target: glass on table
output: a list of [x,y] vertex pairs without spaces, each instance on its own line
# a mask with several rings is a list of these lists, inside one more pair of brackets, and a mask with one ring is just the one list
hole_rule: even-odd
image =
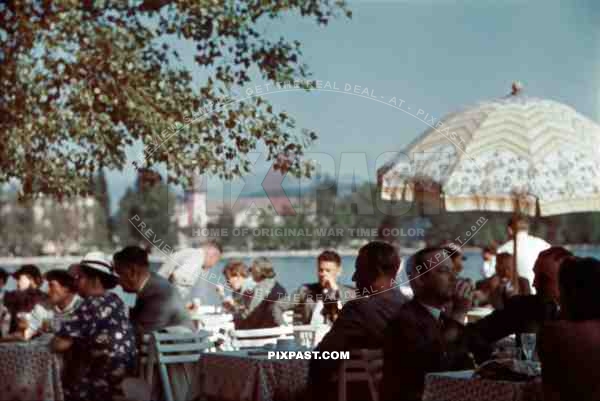
[[525,360],[528,361],[532,361],[536,347],[536,334],[532,333],[520,333],[521,350]]

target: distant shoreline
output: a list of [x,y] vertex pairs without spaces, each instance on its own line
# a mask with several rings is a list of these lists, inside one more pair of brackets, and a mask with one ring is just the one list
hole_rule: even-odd
[[[33,257],[0,257],[0,267],[17,266],[25,264],[52,265],[63,264],[67,266],[70,264],[79,262],[83,256],[35,256]],[[244,258],[267,257],[275,258],[292,257],[316,257],[325,249],[312,249],[310,250],[246,251],[224,252],[223,259],[238,258]],[[586,250],[597,248],[600,249],[600,245],[578,244],[573,244],[569,245],[564,245],[567,249]],[[336,249],[340,256],[356,256],[359,249],[346,248]],[[417,248],[400,247],[400,252],[401,256],[405,256],[410,255],[418,250]],[[157,255],[150,255],[150,261],[155,263],[164,261],[165,257],[159,254]],[[462,251],[469,252],[480,252],[481,248],[477,247],[464,247]]]

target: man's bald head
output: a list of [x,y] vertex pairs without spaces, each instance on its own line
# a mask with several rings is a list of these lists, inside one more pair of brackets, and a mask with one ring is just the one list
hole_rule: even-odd
[[540,252],[534,266],[534,270],[535,276],[533,284],[538,294],[544,298],[558,302],[560,298],[559,279],[559,274],[561,263],[566,259],[574,256],[572,253],[563,247],[555,246]]

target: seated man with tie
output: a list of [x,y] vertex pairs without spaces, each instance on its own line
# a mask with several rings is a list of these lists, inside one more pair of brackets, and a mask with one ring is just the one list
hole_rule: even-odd
[[[421,400],[424,387],[425,375],[430,372],[469,369],[474,366],[470,355],[458,345],[457,339],[462,331],[462,323],[471,305],[470,296],[471,288],[467,281],[458,282],[448,254],[443,248],[425,248],[415,254],[407,265],[407,272],[415,297],[401,307],[386,329],[383,344],[384,362],[381,399],[386,400],[400,400],[411,401]],[[451,310],[445,310],[445,306],[451,303]]]
[[341,258],[335,251],[328,250],[321,253],[317,259],[317,269],[318,283],[305,284],[300,287],[293,296],[294,303],[290,304],[294,309],[294,325],[316,324],[323,323],[331,323],[336,320],[340,310],[347,301],[355,297],[355,289],[346,285],[338,284],[338,279],[342,271]]

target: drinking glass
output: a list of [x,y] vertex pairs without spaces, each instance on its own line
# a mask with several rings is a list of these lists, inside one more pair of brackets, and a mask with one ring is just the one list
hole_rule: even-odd
[[526,361],[532,361],[536,345],[536,334],[532,333],[524,333],[520,335],[521,345],[522,351]]

